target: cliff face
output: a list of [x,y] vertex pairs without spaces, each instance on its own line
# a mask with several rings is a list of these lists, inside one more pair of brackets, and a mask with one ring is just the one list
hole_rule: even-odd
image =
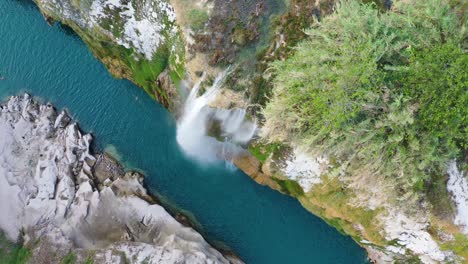
[[[308,1],[304,0],[283,1],[279,0],[231,1],[171,0],[169,5],[161,0],[104,1],[36,0],[43,13],[72,27],[84,40],[115,76],[133,80],[159,101],[175,112],[181,101],[178,81],[183,78],[189,86],[200,78],[203,71],[209,75],[202,88],[210,87],[210,81],[228,65],[234,65],[225,82],[225,87],[208,106],[225,109],[243,108],[261,124],[265,121],[260,113],[271,94],[271,85],[267,68],[270,62],[287,58],[291,52],[291,47],[307,36],[302,30],[332,12],[337,1],[331,0]],[[345,175],[344,167],[353,164],[342,164],[334,158],[318,154],[312,155],[298,145],[288,144],[279,136],[271,137],[265,129],[249,146],[247,151],[233,159],[234,163],[256,181],[297,198],[308,210],[317,215],[342,232],[349,235],[367,250],[371,259],[380,263],[399,261],[421,261],[425,263],[449,262],[462,263],[468,258],[466,254],[467,238],[463,231],[467,200],[466,175],[452,163],[437,183],[439,196],[428,195],[421,199],[400,197],[394,181],[381,177],[372,177],[364,167],[356,175]],[[381,9],[388,8],[389,1],[371,1],[377,3]],[[168,59],[164,67],[156,63],[161,56]],[[148,32],[141,29],[149,23],[153,29]]]
[[[258,182],[297,198],[305,208],[352,238],[367,250],[370,259],[377,263],[393,263],[394,261],[432,263],[464,263],[466,258],[466,226],[468,226],[466,211],[468,193],[466,173],[461,170],[454,160],[448,164],[446,174],[437,187],[440,194],[435,198],[430,194],[413,199],[398,195],[396,180],[375,177],[364,168],[360,170],[361,174],[347,174],[341,165],[322,156],[314,157],[302,151],[300,147],[291,148],[283,145],[278,147],[280,150],[271,151],[265,150],[266,156],[263,163],[246,155],[235,161],[238,166],[242,168]],[[271,146],[257,146],[255,147],[265,149]]]
[[61,1],[57,0],[36,0],[35,2],[46,17],[51,21],[58,21],[69,26],[84,40],[96,57],[100,59],[115,77],[129,79],[144,89],[151,96],[169,108],[175,108],[179,99],[179,92],[171,86],[164,86],[159,79],[169,74],[176,84],[184,75],[183,65],[185,48],[178,26],[175,22],[175,14],[173,8],[164,0],[127,1],[87,0],[78,1],[72,0]]
[[30,263],[58,263],[66,258],[72,258],[81,263],[92,261],[96,263],[175,263],[179,262],[202,263],[220,263],[241,262],[235,259],[230,260],[208,244],[196,231],[179,223],[162,207],[155,202],[142,185],[143,176],[135,172],[125,172],[117,162],[105,154],[93,155],[90,151],[91,135],[81,133],[77,124],[73,123],[65,111],[57,114],[51,105],[40,105],[27,95],[10,98],[8,102],[0,107],[0,208],[3,212],[0,216],[0,229],[13,241],[20,239],[31,252]]

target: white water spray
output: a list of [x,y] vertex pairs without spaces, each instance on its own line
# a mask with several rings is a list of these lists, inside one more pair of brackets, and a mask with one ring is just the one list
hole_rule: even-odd
[[[246,113],[244,109],[233,109],[229,110],[212,108],[207,105],[216,98],[228,71],[228,69],[217,76],[212,86],[202,95],[197,97],[203,80],[205,75],[194,85],[185,103],[182,116],[178,123],[177,130],[177,142],[188,156],[203,162],[214,162],[220,160],[224,160],[229,161],[243,150],[242,146],[248,143],[254,135],[257,127],[255,123],[245,119]],[[220,141],[213,137],[208,136],[208,130],[209,126],[216,122],[219,124],[220,132],[219,136],[225,139]]]

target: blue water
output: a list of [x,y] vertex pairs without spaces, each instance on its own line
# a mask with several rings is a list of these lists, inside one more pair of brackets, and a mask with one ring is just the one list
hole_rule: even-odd
[[175,138],[176,124],[170,114],[157,103],[153,101],[139,88],[127,81],[113,79],[100,62],[95,59],[80,39],[60,26],[48,26],[37,9],[30,0],[0,0],[0,74],[8,79],[0,81],[0,100],[25,91],[52,103],[59,108],[67,107],[83,129],[96,135],[96,147],[102,149],[110,145],[115,147],[126,163],[145,172],[148,185],[182,208],[191,211],[197,218],[209,239],[223,241],[248,263],[270,264],[283,263],[365,263],[365,252],[348,237],[343,236],[301,207],[297,201],[253,182],[249,177],[239,171],[229,171],[222,165],[203,168],[184,157],[177,145]]

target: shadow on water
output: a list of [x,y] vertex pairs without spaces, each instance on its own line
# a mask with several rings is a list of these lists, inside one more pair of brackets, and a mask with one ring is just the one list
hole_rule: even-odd
[[[62,23],[53,23],[56,21],[52,21],[53,24],[57,24],[58,28],[67,35],[69,36],[73,36],[74,37],[79,38],[79,37],[74,30],[70,27]],[[35,4],[33,0],[15,0],[18,4],[24,7],[34,9],[39,10],[38,6]]]
[[18,4],[22,6],[31,8],[38,9],[38,8],[34,2],[32,1],[34,0],[16,0],[14,1],[18,3]]
[[56,23],[58,24],[58,28],[67,35],[70,36],[74,37],[75,38],[80,38],[76,32],[70,27],[69,26],[62,23]]

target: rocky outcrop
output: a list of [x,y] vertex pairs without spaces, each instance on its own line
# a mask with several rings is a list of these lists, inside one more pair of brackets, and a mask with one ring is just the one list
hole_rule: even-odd
[[447,180],[440,183],[438,201],[448,207],[443,209],[450,213],[440,215],[428,196],[420,196],[417,201],[396,195],[395,185],[392,180],[368,174],[364,167],[359,175],[347,175],[336,160],[330,161],[323,157],[315,157],[296,148],[282,147],[281,150],[269,153],[265,161],[261,163],[256,159],[245,156],[235,161],[237,166],[250,175],[257,182],[297,198],[305,208],[347,234],[367,250],[370,260],[376,263],[393,263],[397,260],[403,262],[419,261],[423,263],[465,263],[466,259],[466,238],[468,191],[466,173],[453,161],[447,164]]
[[172,6],[166,0],[135,0],[131,1],[115,0],[96,0],[86,1],[64,0],[34,0],[48,21],[58,21],[70,27],[84,40],[96,57],[101,60],[115,77],[128,79],[143,88],[146,92],[169,108],[173,107],[172,102],[179,100],[179,91],[164,89],[169,86],[160,85],[158,77],[166,68],[171,74],[173,83],[183,78],[185,73],[183,68],[185,53],[185,48],[178,25],[175,20],[175,14]]
[[[140,54],[144,55],[146,59],[151,60],[157,51],[160,45],[169,40],[170,36],[164,36],[164,33],[177,34],[177,27],[174,25],[175,15],[170,5],[163,1],[116,1],[106,0],[82,1],[37,0],[37,3],[46,13],[60,16],[60,19],[73,22],[83,29],[88,30],[97,30],[108,36],[117,43],[128,49],[133,48]],[[116,19],[120,16],[120,20]]]
[[[425,263],[465,263],[466,253],[461,248],[466,247],[466,216],[468,201],[468,191],[466,173],[461,170],[454,161],[447,165],[448,182],[443,182],[440,192],[447,191],[446,196],[441,196],[437,199],[446,199],[446,205],[454,208],[445,208],[449,211],[453,210],[453,214],[441,216],[437,214],[427,197],[421,197],[417,200],[411,200],[396,196],[395,184],[390,180],[368,175],[363,167],[361,175],[347,175],[335,160],[331,161],[322,156],[313,156],[297,147],[293,148],[282,146],[276,150],[269,152],[265,150],[261,154],[267,157],[263,162],[248,153],[234,160],[235,164],[257,182],[297,198],[306,209],[352,237],[355,241],[365,248],[371,261],[377,263],[393,263],[397,260],[404,263],[418,261]],[[256,149],[253,153],[260,151]]]
[[58,263],[64,258],[72,254],[79,264],[90,258],[96,263],[242,263],[234,258],[226,257],[206,242],[201,235],[194,230],[179,223],[160,205],[156,204],[142,185],[143,176],[135,172],[127,172],[114,160],[105,154],[93,155],[90,151],[91,135],[82,133],[64,110],[58,114],[50,104],[39,104],[28,95],[10,97],[8,102],[0,107],[0,211],[0,229],[5,232],[8,238],[15,241],[21,239],[32,254],[30,263]]

